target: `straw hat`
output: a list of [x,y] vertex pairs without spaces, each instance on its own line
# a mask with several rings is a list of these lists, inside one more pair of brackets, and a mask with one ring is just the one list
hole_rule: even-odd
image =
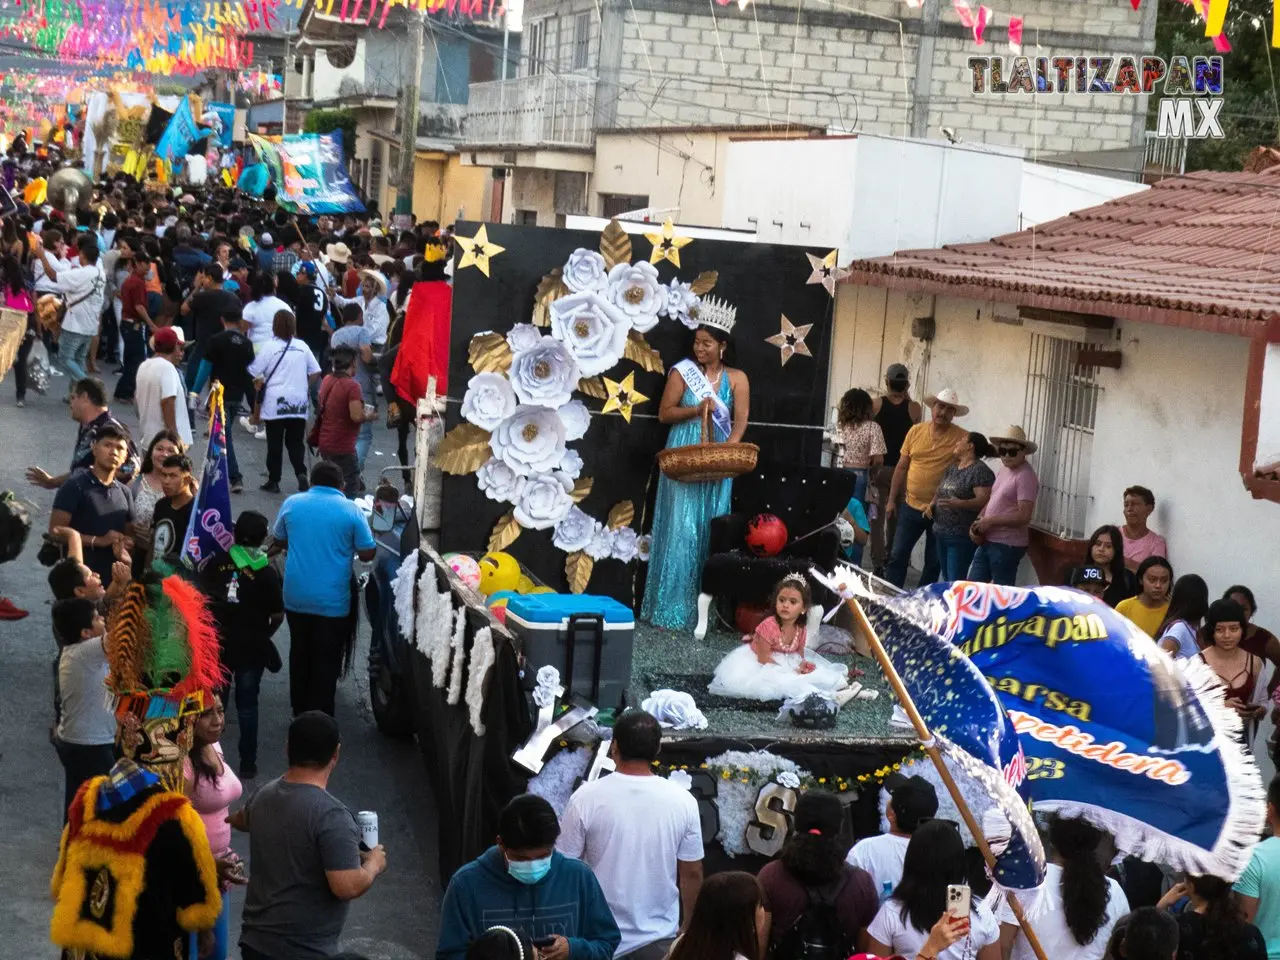
[[1001,435],[992,435],[989,440],[993,446],[1002,443],[1015,443],[1022,446],[1027,454],[1034,454],[1038,449],[1037,444],[1028,440],[1024,429],[1018,425],[1009,425]]
[[389,288],[389,283],[386,276],[380,271],[371,269],[365,269],[359,272],[362,280],[367,277],[374,279],[379,286],[379,295],[383,296],[387,295]]
[[927,394],[924,399],[927,407],[939,402],[954,407],[956,412],[956,416],[964,416],[969,412],[969,408],[960,403],[957,392],[951,388],[946,388],[935,394]]
[[349,262],[351,255],[351,250],[345,243],[339,242],[340,243],[327,245],[326,253],[329,260],[340,264],[345,264]]

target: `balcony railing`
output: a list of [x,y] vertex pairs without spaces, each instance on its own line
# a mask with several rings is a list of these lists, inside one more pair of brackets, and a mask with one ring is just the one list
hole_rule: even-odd
[[470,85],[463,139],[467,145],[511,146],[590,147],[594,144],[593,114],[595,82],[591,77],[538,75]]
[[1146,131],[1143,177],[1149,183],[1163,178],[1184,175],[1188,142],[1185,137],[1158,137],[1154,131]]

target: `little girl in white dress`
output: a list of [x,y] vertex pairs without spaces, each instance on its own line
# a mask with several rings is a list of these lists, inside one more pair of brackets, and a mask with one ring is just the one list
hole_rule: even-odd
[[850,686],[847,667],[807,652],[805,618],[812,599],[809,585],[802,575],[793,573],[786,576],[775,586],[771,603],[773,614],[764,619],[749,638],[744,637],[744,643],[724,657],[717,667],[708,689],[710,693],[720,696],[767,701],[785,700],[815,692],[834,693]]

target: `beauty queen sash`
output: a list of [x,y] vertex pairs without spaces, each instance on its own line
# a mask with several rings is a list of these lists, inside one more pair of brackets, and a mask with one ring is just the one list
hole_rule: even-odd
[[[694,361],[687,358],[676,363],[674,367],[681,375],[689,389],[699,403],[708,396],[713,400],[712,418],[716,435],[716,442],[725,442],[731,433],[732,423],[729,407],[722,401],[706,376]],[[722,371],[722,376],[728,376]]]

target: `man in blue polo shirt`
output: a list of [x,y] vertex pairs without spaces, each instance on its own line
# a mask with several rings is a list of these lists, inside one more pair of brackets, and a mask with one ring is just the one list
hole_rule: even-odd
[[375,555],[375,544],[368,523],[357,506],[343,495],[343,473],[336,464],[320,460],[310,472],[310,490],[287,497],[279,512],[273,530],[276,550],[287,550],[284,581],[284,603],[290,635],[289,677],[292,712],[295,717],[311,709],[334,715],[336,685],[349,649],[354,642],[356,593],[353,586],[352,557],[370,561]]

